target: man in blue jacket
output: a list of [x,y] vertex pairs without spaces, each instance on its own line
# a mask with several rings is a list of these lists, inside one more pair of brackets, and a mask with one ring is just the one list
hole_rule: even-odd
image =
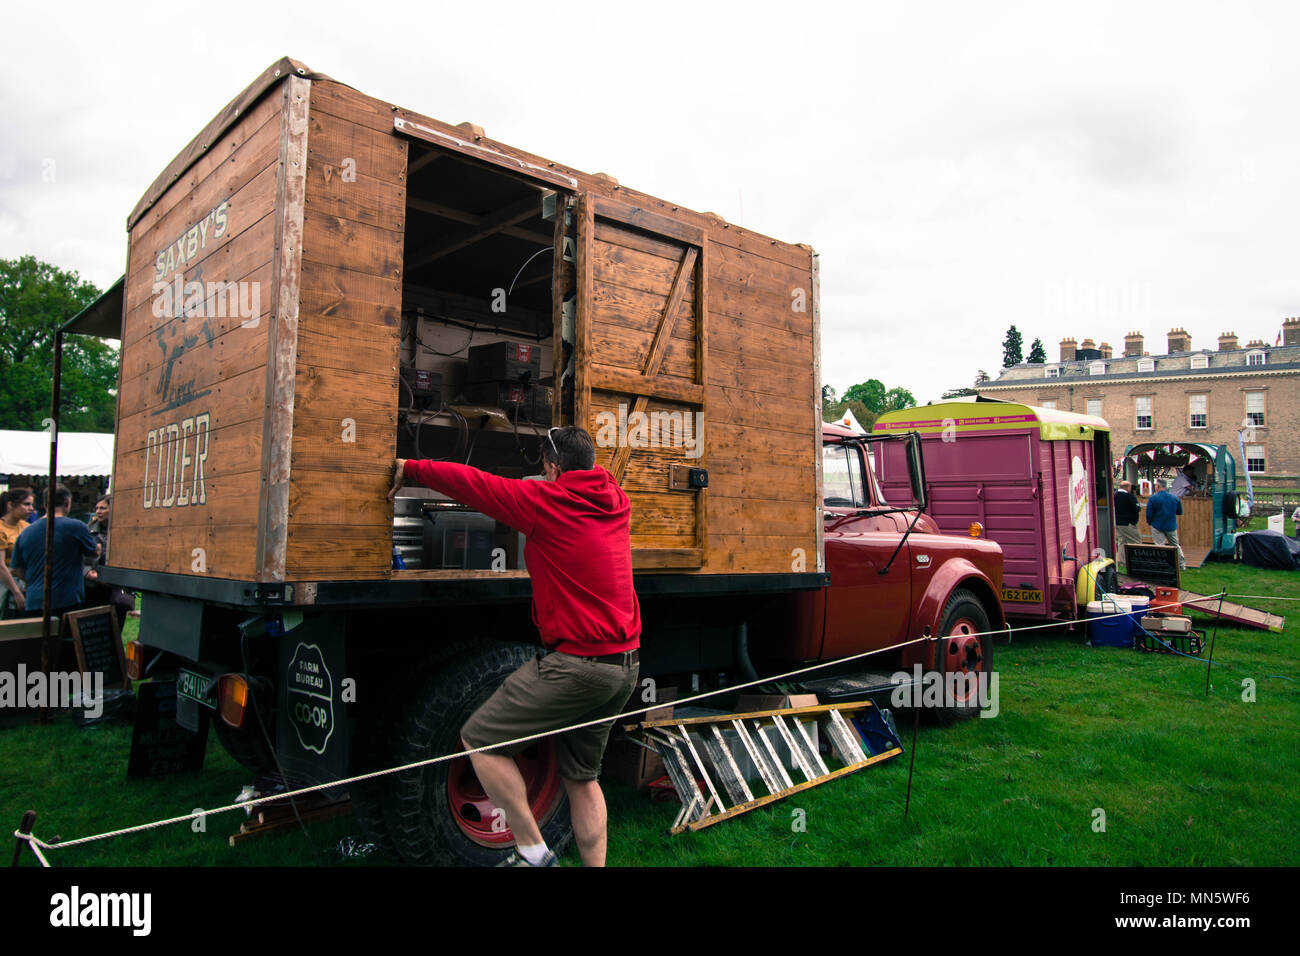
[[[84,522],[65,516],[71,504],[71,493],[64,485],[57,485],[52,496],[52,509],[54,523],[51,601],[50,616],[57,616],[81,606],[84,600],[83,556],[98,556],[101,547]],[[26,580],[26,607],[28,616],[39,616],[44,598],[45,548],[47,515],[28,526],[17,539],[10,564],[11,570]]]
[[1177,516],[1183,513],[1181,502],[1176,496],[1165,490],[1165,483],[1158,479],[1154,484],[1155,492],[1148,501],[1145,514],[1147,522],[1152,529],[1153,542],[1157,545],[1169,545],[1178,549],[1179,570],[1185,569],[1185,557],[1178,540],[1177,523]]

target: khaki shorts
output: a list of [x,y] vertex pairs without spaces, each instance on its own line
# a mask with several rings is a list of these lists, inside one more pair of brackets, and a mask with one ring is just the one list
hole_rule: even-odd
[[[461,739],[471,749],[607,717],[612,719],[583,729],[568,731],[553,738],[559,773],[564,779],[583,781],[596,779],[610,731],[636,685],[640,667],[606,663],[554,651],[542,658],[531,660],[511,674],[484,704],[474,712],[461,730]],[[527,748],[532,741],[489,751],[494,754],[513,756]]]

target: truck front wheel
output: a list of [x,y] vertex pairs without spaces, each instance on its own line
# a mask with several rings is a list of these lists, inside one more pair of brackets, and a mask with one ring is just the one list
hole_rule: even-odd
[[[389,775],[383,803],[384,823],[402,861],[420,865],[492,865],[503,859],[515,844],[515,837],[478,782],[468,758],[457,758]],[[508,675],[534,657],[536,649],[523,644],[493,644],[473,651],[471,656],[442,667],[416,690],[395,727],[394,763],[400,766],[461,750],[459,731],[474,710],[490,696]],[[572,837],[567,799],[549,739],[541,739],[515,757],[526,784],[530,806],[548,845],[559,855]]]
[[988,680],[985,676],[992,668],[992,640],[987,612],[975,594],[966,589],[958,589],[951,596],[944,610],[935,651],[935,669],[943,680],[945,706],[938,714],[941,722],[951,722],[972,717],[980,711],[978,681]]

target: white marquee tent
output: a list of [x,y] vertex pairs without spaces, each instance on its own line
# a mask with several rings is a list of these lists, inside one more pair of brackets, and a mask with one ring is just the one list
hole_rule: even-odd
[[[61,432],[58,438],[57,477],[86,477],[111,475],[115,435],[107,433]],[[0,430],[0,475],[44,475],[48,473],[50,433],[9,430]]]

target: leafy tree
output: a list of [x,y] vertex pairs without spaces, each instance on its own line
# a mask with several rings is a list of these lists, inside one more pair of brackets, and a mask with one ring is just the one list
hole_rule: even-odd
[[1035,338],[1031,347],[1027,362],[1033,364],[1045,364],[1047,358],[1045,348],[1040,338]]
[[823,407],[823,420],[827,422],[836,422],[843,416],[846,410],[851,410],[861,426],[869,431],[879,415],[873,412],[860,401],[841,401]]
[[[12,260],[0,260],[0,429],[40,430],[42,421],[49,416],[53,369],[54,336],[57,328],[101,295],[95,285],[81,280],[76,272],[68,272],[30,256]],[[61,427],[66,431],[114,431],[118,352],[102,340],[73,334],[64,338],[61,390]]]
[[917,401],[911,392],[900,386],[896,386],[888,391],[885,396],[885,410],[900,410],[917,406]]
[[1022,338],[1014,323],[1006,333],[1003,345],[1004,352],[1003,367],[1010,367],[1023,363]]
[[870,379],[866,382],[854,385],[847,389],[841,397],[841,402],[859,402],[873,413],[873,418],[886,409],[886,389],[883,383],[875,379]]
[[969,387],[962,387],[947,390],[941,396],[941,400],[948,400],[977,394],[974,389]]
[[974,381],[974,385],[977,387],[990,381],[992,379],[986,371],[982,369],[977,371],[977,375]]

